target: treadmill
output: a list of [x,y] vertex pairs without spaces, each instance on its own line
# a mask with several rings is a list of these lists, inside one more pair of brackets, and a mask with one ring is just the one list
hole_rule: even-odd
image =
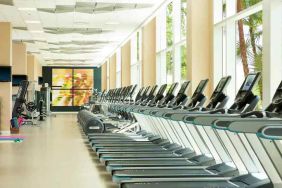
[[[144,176],[140,178],[131,178],[132,174],[132,171],[129,172],[127,177],[122,178],[115,173],[113,177],[114,181],[121,182],[121,187],[169,187],[173,186],[180,187],[239,187],[246,187],[252,185],[256,187],[268,187],[269,183],[265,181],[261,181],[257,178],[253,176],[247,174],[233,179],[222,177],[214,177],[212,176],[220,171],[218,170],[226,169],[227,165],[218,164],[209,169],[209,173],[212,174],[209,178],[197,176],[189,175],[185,178],[180,178],[184,175],[176,175],[178,170],[171,170],[171,175],[169,176],[166,172],[170,170],[164,168],[162,173],[161,170],[151,171],[152,174],[148,174],[148,170],[144,172]],[[157,171],[165,176],[162,177],[150,178],[150,176],[157,172]],[[233,172],[236,176],[236,170],[229,167],[230,171],[226,175],[230,176]],[[249,77],[247,77],[244,85],[249,82]],[[193,170],[186,170],[189,172],[193,172]],[[254,81],[251,84],[257,80],[255,79],[250,79]],[[246,89],[244,92],[247,94]],[[257,78],[258,75],[254,76]],[[243,95],[238,95],[241,96]],[[183,172],[184,174],[184,169]]]
[[[184,82],[181,87],[176,97],[171,101],[174,101],[170,104],[178,104],[184,102],[187,97],[185,93],[190,82]],[[92,144],[97,144],[97,143],[101,144],[110,143],[121,143],[119,144],[128,143],[132,143],[138,140],[131,140],[127,138],[119,140],[115,139],[107,138],[109,139],[98,139],[94,138],[92,141]],[[155,138],[155,140],[158,139],[160,140],[160,137],[152,135],[152,137],[150,140],[142,140],[145,141],[153,141],[152,138]],[[156,151],[152,151],[150,152],[144,152],[147,153],[151,153]],[[135,152],[131,152],[129,153],[133,153]],[[139,139],[138,141],[140,141]],[[110,151],[109,153],[111,153]],[[170,151],[169,153],[171,153]]]
[[[195,153],[187,148],[180,148],[174,151],[174,153],[179,155],[182,158],[179,160],[171,161],[174,158],[160,159],[157,161],[150,161],[142,159],[138,160],[138,158],[133,161],[108,161],[108,171],[123,169],[141,169],[146,166],[147,170],[155,167],[168,166],[171,168],[171,166],[183,166],[181,165],[190,166],[195,166],[196,164],[189,162],[186,158],[194,157]],[[213,93],[209,103],[206,108],[200,107],[192,107],[198,103],[203,103],[200,99],[204,100],[203,94],[202,94],[206,85],[207,80],[203,80],[198,85],[202,87],[197,87],[190,102],[191,103],[186,106],[190,106],[190,110],[201,109],[206,111],[215,109],[217,106],[221,107],[227,103],[228,97],[223,93],[225,89],[230,81],[231,77],[230,76],[226,77],[223,77],[219,82],[214,92]],[[181,112],[178,110],[170,110],[170,112],[163,112],[164,115],[170,115],[174,113],[173,111]],[[190,113],[194,113],[185,110],[180,111],[185,114]],[[175,133],[175,130],[168,130],[171,132]],[[161,127],[157,128],[161,130]],[[102,150],[100,153],[104,153]],[[123,156],[127,156],[125,153]],[[221,104],[221,102],[224,103],[225,104]],[[159,156],[156,154],[155,152],[156,156]],[[196,112],[199,113],[201,112]]]
[[[148,86],[144,92],[142,96],[142,100],[140,99],[138,103],[135,103],[135,105],[131,105],[126,109],[130,108],[129,112],[127,109],[128,114],[129,113],[136,108],[137,109],[145,107],[140,105],[143,101],[147,100],[147,97],[153,98],[153,99],[145,103],[148,104],[156,103],[163,98],[163,94],[167,86],[167,84],[165,84],[161,86],[155,97],[154,94],[157,88],[157,86],[154,86],[148,96],[147,95],[150,87]],[[150,134],[148,135],[147,133],[143,131],[140,131],[136,134],[119,134],[115,133],[97,134],[92,134],[88,135],[88,137],[90,141],[90,144],[92,147],[91,140],[100,139],[107,139],[111,138],[112,139],[133,140],[133,138],[145,138],[142,136],[148,136],[152,134]]]
[[[163,104],[168,102],[172,98],[173,94],[174,91],[177,85],[177,83],[173,84],[172,84],[168,92],[165,97],[161,98],[160,96],[163,96],[163,93],[166,87],[166,85],[164,85],[160,88],[161,94],[159,91],[158,93],[154,99],[150,102],[149,103],[148,105],[153,104],[152,101],[156,102],[159,101],[158,104]],[[158,145],[156,145],[149,141],[150,142],[145,142],[123,143],[122,145],[123,147],[132,146],[137,146],[142,147],[148,145],[148,147],[151,146],[155,148]],[[97,150],[97,149],[101,148],[112,147],[120,146],[120,144],[116,143],[111,143],[101,144],[97,143],[99,144],[93,145],[93,148]],[[145,109],[148,107],[142,107],[141,105],[141,110],[145,108]],[[159,143],[159,139],[156,140],[158,140],[157,143]],[[167,143],[166,141],[165,144]]]
[[[129,160],[137,160],[141,157],[143,161],[146,160],[146,164],[148,161],[148,165],[156,164],[157,160],[151,161],[144,159],[144,157],[150,158],[153,160],[157,156],[159,161],[161,158],[160,165],[171,166],[171,164],[167,163],[164,164],[164,160],[168,160],[172,159],[170,156],[174,157],[176,161],[175,160],[175,165],[179,164],[180,165],[189,165],[189,163],[184,159],[183,158],[186,154],[190,155],[190,150],[181,148],[179,145],[168,142],[167,145],[163,145],[163,148],[159,148],[159,146],[156,147],[158,148],[147,148],[149,147],[139,149],[139,148],[134,147],[128,148],[118,148],[118,151],[114,148],[104,149],[99,149],[97,153],[100,157],[103,154],[108,154],[113,153],[113,156],[107,155],[111,158],[117,160],[117,159],[112,157],[116,154],[116,157],[122,157],[122,156],[126,158]],[[207,80],[204,80],[199,83],[199,87],[197,87],[193,95],[192,99],[188,105],[192,107],[198,103],[203,103],[202,100],[206,99],[202,93],[203,92],[205,87],[206,87]],[[128,154],[120,154],[126,152],[127,152],[134,155],[131,156],[131,159],[128,159]],[[138,160],[136,164],[132,163],[129,164],[131,165],[142,165],[142,163],[138,163]],[[106,155],[100,160],[104,161],[107,156]],[[224,89],[227,84],[223,84],[222,90],[223,89]],[[179,89],[182,93],[183,89],[183,88]],[[182,160],[177,160],[178,156]],[[225,82],[229,82],[228,78]],[[184,83],[186,87],[187,87],[187,83]],[[107,162],[111,163],[111,160]],[[163,153],[165,152],[166,154]],[[133,162],[135,161],[130,161]]]
[[[169,146],[172,148],[158,148],[160,147],[152,148],[147,148],[149,147],[143,148],[138,148],[134,147],[126,148],[125,147],[119,148],[114,147],[112,148],[98,149],[97,154],[98,152],[98,155],[102,153],[121,153],[126,152],[135,153],[137,152],[148,153],[160,151],[165,151],[169,153],[173,151],[177,152],[175,153],[183,154],[184,152],[188,152],[187,149],[182,149],[177,145],[173,144]],[[218,104],[218,100],[219,101],[226,98],[222,97],[223,96],[222,92],[230,81],[230,77],[226,77],[228,78],[223,78],[219,83],[218,85],[221,85],[220,89],[217,89],[215,93],[214,91],[212,102],[207,106],[214,106],[211,104]],[[203,102],[200,100],[206,99],[204,98],[202,93],[206,85],[202,83],[207,81],[201,81],[199,85],[194,93],[191,102],[190,100],[190,104],[194,104],[201,103]],[[179,161],[175,161],[174,165],[178,164],[181,165],[189,165],[189,163],[185,160],[177,160]],[[128,161],[128,165],[133,166],[140,166],[143,164],[133,161]],[[156,160],[152,161],[146,160],[146,164],[148,163],[149,166],[154,165],[156,165]],[[162,160],[162,161],[158,164],[167,166],[171,166],[173,164],[167,163],[163,163],[166,162]],[[175,150],[179,148],[178,152]],[[113,161],[109,161],[110,164]],[[117,166],[121,166],[118,163]],[[187,104],[192,107],[194,106]],[[184,112],[187,113],[187,111]],[[171,158],[166,158],[169,159]],[[125,161],[120,161],[123,162]]]

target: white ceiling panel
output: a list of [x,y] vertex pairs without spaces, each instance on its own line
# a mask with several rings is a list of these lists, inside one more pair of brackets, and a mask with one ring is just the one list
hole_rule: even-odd
[[144,22],[146,18],[152,14],[165,0],[95,0],[11,0],[10,5],[2,5],[0,0],[0,21],[7,21],[12,23],[13,27],[13,40],[27,42],[28,51],[35,54],[39,59],[43,60],[42,64],[61,63],[75,65],[75,64],[82,65],[80,64],[100,65],[113,51],[120,44],[134,31],[135,31],[140,24]]

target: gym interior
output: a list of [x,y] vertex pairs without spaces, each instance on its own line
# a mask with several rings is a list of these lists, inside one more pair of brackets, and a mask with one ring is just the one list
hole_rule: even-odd
[[282,0],[73,0],[0,0],[0,187],[21,188],[167,188],[282,188]]

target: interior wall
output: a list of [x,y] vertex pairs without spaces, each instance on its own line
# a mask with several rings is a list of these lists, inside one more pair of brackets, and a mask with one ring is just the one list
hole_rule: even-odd
[[[2,134],[5,132],[9,133],[10,131],[10,123],[12,112],[12,82],[0,82],[0,130]],[[5,22],[0,22],[0,65],[3,66],[12,66],[12,27],[11,23]]]
[[187,58],[188,80],[192,80],[192,86],[190,92],[195,90],[200,80],[209,78],[210,80],[208,86],[206,90],[206,95],[210,96],[212,90],[213,80],[212,76],[213,66],[213,60],[212,56],[213,52],[213,6],[213,1],[210,0],[192,1],[187,0]]
[[31,81],[37,81],[38,79],[38,75],[37,71],[38,71],[37,65],[37,61],[35,56],[30,54],[28,54],[27,59],[27,68],[28,80]]
[[24,43],[15,43],[15,41],[12,45],[12,49],[13,51],[12,53],[13,67],[12,71],[13,75],[27,75],[27,55],[26,44]]
[[[12,74],[15,75],[27,75],[27,53],[26,44],[21,42],[19,43],[13,42],[12,45],[12,59],[13,63]],[[12,90],[13,95],[18,93],[18,89],[17,85],[16,87],[12,87],[13,92]]]
[[116,87],[116,54],[114,54],[114,55],[110,57],[109,64],[110,64],[109,71],[109,88],[111,89],[115,89]]
[[121,83],[122,87],[131,85],[131,40],[129,40],[121,49]]
[[145,86],[151,86],[156,84],[156,18],[155,18],[142,28],[142,85]]

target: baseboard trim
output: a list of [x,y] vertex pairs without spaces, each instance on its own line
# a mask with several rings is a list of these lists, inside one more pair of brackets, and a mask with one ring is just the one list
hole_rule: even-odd
[[9,131],[0,131],[0,135],[11,135],[11,132]]

